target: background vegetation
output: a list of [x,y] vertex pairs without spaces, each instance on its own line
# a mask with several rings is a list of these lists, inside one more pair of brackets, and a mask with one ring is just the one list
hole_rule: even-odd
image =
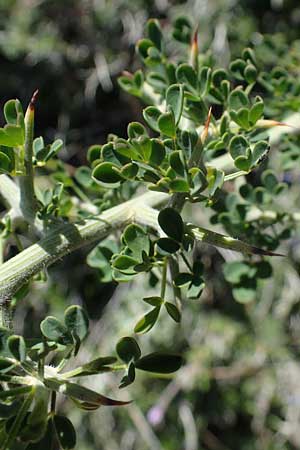
[[[165,347],[186,351],[187,365],[170,380],[153,380],[140,375],[133,388],[128,387],[128,394],[136,401],[124,409],[100,410],[86,415],[74,409],[67,411],[78,432],[78,449],[176,449],[197,450],[300,449],[300,360],[299,272],[300,256],[299,238],[295,235],[287,241],[282,251],[289,256],[284,260],[272,261],[274,278],[259,284],[254,302],[246,306],[234,302],[231,288],[223,274],[223,261],[232,262],[237,256],[206,247],[204,263],[210,279],[200,302],[192,303],[185,309],[181,326],[165,322],[163,328],[158,326],[145,342],[145,351]],[[78,165],[86,163],[87,148],[92,144],[104,142],[109,132],[125,136],[127,122],[141,119],[141,104],[136,100],[119,91],[116,79],[125,70],[132,71],[138,69],[134,54],[135,43],[142,35],[146,20],[150,17],[160,18],[165,29],[180,15],[188,12],[194,26],[199,25],[199,43],[201,50],[225,68],[231,57],[239,55],[245,46],[254,47],[260,64],[268,71],[279,65],[294,76],[292,86],[277,89],[274,99],[269,101],[267,114],[277,120],[284,120],[299,111],[300,11],[299,1],[272,0],[191,0],[186,2],[163,0],[65,0],[0,0],[0,103],[17,96],[24,104],[36,88],[40,89],[35,132],[49,139],[62,138],[66,144],[61,154],[73,176]],[[145,294],[145,287],[138,277],[132,284],[116,288],[115,282],[103,284],[98,270],[83,263],[88,253],[88,249],[69,256],[50,270],[46,280],[36,280],[34,293],[18,301],[15,318],[16,331],[33,337],[38,333],[40,320],[48,313],[59,315],[68,304],[82,304],[92,316],[91,332],[78,358],[83,361],[97,354],[110,354],[117,337],[128,333],[144,309],[139,301]],[[275,138],[269,164],[276,170],[279,180],[292,185],[284,199],[285,206],[296,212],[299,207],[299,170],[300,146],[299,137],[287,143],[283,137],[278,145]],[[107,391],[117,384],[110,373],[98,380]],[[179,43],[172,51],[178,55],[183,51]],[[80,180],[69,189],[80,190]],[[97,378],[92,388],[98,390]],[[63,412],[70,405],[61,404]],[[255,177],[249,180],[255,186]]]

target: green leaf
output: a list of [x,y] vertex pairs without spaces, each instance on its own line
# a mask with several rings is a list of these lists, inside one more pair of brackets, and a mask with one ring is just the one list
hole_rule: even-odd
[[[82,186],[86,188],[90,188],[93,182],[93,181],[91,177],[91,170],[89,167],[85,166],[82,166],[78,168],[75,173],[74,176],[77,182]],[[61,183],[61,187],[63,190],[63,186]]]
[[257,277],[262,279],[266,279],[272,276],[273,271],[272,266],[268,261],[260,261],[256,263],[256,268],[257,270],[256,275]]
[[118,247],[116,242],[111,239],[105,239],[98,244],[87,256],[87,263],[90,267],[97,268],[99,271],[100,280],[104,283],[110,282],[112,280],[111,267],[110,263],[112,256],[118,252]]
[[93,145],[89,147],[87,153],[87,159],[91,165],[94,161],[100,159],[102,146],[100,145]]
[[230,109],[237,111],[241,108],[249,106],[249,102],[248,97],[240,87],[238,87],[230,93],[229,98],[229,105]]
[[139,359],[141,355],[141,351],[139,346],[135,339],[131,337],[122,337],[118,342],[116,346],[116,351],[120,359],[126,363],[127,365],[130,361],[134,360],[135,361]]
[[257,65],[255,54],[253,50],[254,49],[249,48],[245,48],[242,53],[242,57],[247,61],[248,59],[253,65]]
[[224,266],[224,276],[226,280],[227,281],[233,284],[237,284],[240,283],[243,277],[251,277],[255,276],[256,272],[256,269],[250,266],[246,263],[238,261],[235,261],[230,263],[226,263]]
[[142,136],[148,136],[145,128],[143,125],[137,122],[131,122],[133,123],[129,123],[127,130],[128,137],[131,139],[136,139]]
[[190,188],[189,184],[188,183],[185,179],[176,178],[176,179],[170,181],[169,183],[169,187],[172,193],[173,192],[178,192],[185,193],[189,192]]
[[243,128],[247,130],[249,129],[249,110],[246,108],[241,108],[235,113],[235,117],[233,117],[232,113],[230,114],[234,121]]
[[166,95],[166,103],[168,108],[173,112],[175,120],[175,125],[177,126],[180,120],[182,113],[183,108],[184,94],[183,90],[182,85],[178,84],[175,84],[170,86],[167,90]]
[[185,167],[182,151],[179,150],[171,152],[169,158],[169,163],[172,169],[180,176],[184,177],[185,173]]
[[198,135],[196,130],[194,129],[190,129],[192,130],[182,130],[181,135],[181,142],[182,146],[186,152],[188,157],[189,158],[190,158],[194,149],[197,144],[198,140]]
[[161,114],[161,111],[157,108],[153,106],[149,106],[143,110],[143,116],[146,122],[150,128],[157,132],[159,132],[160,131],[158,125],[158,120]]
[[267,170],[262,174],[262,181],[268,191],[272,193],[277,186],[278,184],[278,180],[275,174],[271,169]]
[[4,106],[4,115],[7,122],[7,123],[15,125],[17,124],[17,120],[18,114],[16,106],[17,101],[20,105],[20,102],[17,100],[12,100],[14,99],[7,101]]
[[133,269],[134,266],[138,264],[138,260],[126,255],[121,255],[114,259],[112,263],[113,267],[121,272],[127,273],[130,274],[134,274],[135,273]]
[[156,296],[151,296],[153,297],[144,297],[142,300],[148,304],[155,307],[160,306],[162,305],[163,301],[164,300],[160,297]]
[[134,331],[136,333],[145,333],[149,331],[155,324],[158,318],[160,310],[160,306],[158,306],[153,309],[139,320],[135,326]]
[[165,158],[166,152],[165,147],[162,141],[158,139],[151,139],[152,146],[150,159],[150,163],[159,166],[161,165]]
[[268,142],[264,141],[258,141],[254,146],[252,153],[252,165],[254,166],[260,162],[268,153],[270,147],[269,146]]
[[69,331],[76,336],[78,336],[81,341],[86,337],[88,333],[89,323],[88,317],[85,311],[81,307],[76,305],[72,305],[65,310],[64,317],[65,324]]
[[157,72],[150,72],[147,76],[147,80],[148,84],[150,84],[156,92],[162,93],[165,91],[167,84],[167,80],[166,82],[165,76]]
[[176,253],[180,248],[180,246],[178,242],[171,238],[159,238],[156,243],[158,252],[162,254],[162,255],[166,255]]
[[137,42],[136,48],[141,57],[144,59],[148,56],[148,50],[153,46],[153,42],[149,39],[142,39]]
[[196,71],[193,68],[193,67],[188,64],[183,64],[179,65],[176,71],[176,75],[177,79],[178,82],[183,84],[185,87],[187,89],[192,93],[198,96],[198,83]]
[[249,120],[252,125],[255,125],[258,120],[263,116],[264,110],[264,104],[263,100],[259,97],[257,97],[255,104],[250,108],[249,115]]
[[21,127],[23,138],[25,135],[24,112],[23,111],[22,106],[19,100],[15,99],[16,100],[10,100],[5,103],[3,112],[6,120],[8,124],[13,125],[15,125]]
[[62,149],[64,144],[62,140],[60,139],[56,139],[50,146],[49,152],[48,153],[45,159],[47,161],[52,158]]
[[149,372],[160,373],[165,374],[172,373],[178,370],[181,366],[183,362],[182,356],[177,354],[171,354],[160,352],[156,352],[147,355],[139,359],[135,364],[137,369]]
[[143,251],[147,254],[149,254],[150,248],[150,241],[148,235],[143,228],[138,225],[134,224],[129,224],[125,229],[123,233],[123,237],[124,241],[129,249],[131,250],[133,258],[141,259]]
[[224,181],[225,175],[223,171],[215,168],[213,167],[208,167],[207,170],[207,178],[208,184],[207,188],[208,190],[209,196],[214,196],[217,190],[222,188]]
[[167,207],[160,211],[158,218],[158,222],[161,228],[167,236],[181,243],[183,237],[184,225],[181,217],[179,213],[173,208]]
[[244,76],[246,80],[249,84],[255,83],[255,82],[257,78],[258,72],[256,68],[253,64],[248,64],[245,69],[244,72]]
[[117,171],[118,167],[113,164],[109,162],[104,162],[102,163],[101,163],[95,167],[92,173],[92,177],[97,181],[104,183],[104,184],[115,185],[124,179],[120,175]]
[[69,332],[65,325],[64,325],[56,318],[52,316],[48,316],[41,322],[40,326],[42,334],[49,340],[54,341],[56,341],[64,343],[65,341],[70,342],[72,342],[72,340]]
[[139,97],[141,96],[141,91],[140,86],[136,85],[134,78],[133,78],[130,76],[120,76],[117,81],[120,87],[126,92],[134,96]]
[[218,88],[221,86],[221,82],[228,79],[228,75],[225,69],[218,69],[216,71],[215,69],[212,75],[212,81],[215,87]]
[[158,120],[158,126],[161,133],[166,136],[174,138],[176,137],[176,130],[174,114],[171,112],[167,112],[162,114],[161,114]]
[[129,365],[127,373],[122,379],[120,383],[119,388],[122,388],[127,386],[133,383],[135,379],[135,366],[133,362],[132,361]]
[[176,287],[182,287],[187,285],[192,281],[193,277],[193,275],[189,273],[180,272],[175,278],[173,282]]
[[147,29],[148,35],[150,39],[155,45],[158,50],[162,50],[162,33],[160,25],[158,20],[156,19],[149,19],[147,23]]
[[22,336],[12,335],[8,338],[8,347],[11,353],[17,360],[23,362],[26,358],[26,347],[24,339]]
[[238,157],[241,156],[245,156],[247,151],[249,147],[249,144],[247,140],[242,136],[235,136],[230,140],[229,145],[229,151],[231,156],[234,160]]
[[73,449],[76,445],[76,432],[72,423],[68,418],[63,416],[57,415],[55,414],[53,418],[53,422],[56,429],[56,432],[59,442],[60,445],[63,450],[69,450]]
[[165,302],[164,305],[169,315],[175,322],[180,323],[181,319],[181,314],[177,306],[172,303],[168,302]]
[[131,142],[135,149],[141,157],[143,161],[148,162],[150,158],[151,154],[152,148],[151,140],[146,136],[142,136],[136,139],[132,139]]
[[128,180],[134,180],[136,177],[138,173],[139,169],[138,165],[134,163],[129,163],[125,165],[124,165],[120,171],[120,175],[124,178]]
[[240,80],[244,80],[244,70],[246,66],[246,62],[239,58],[231,62],[229,68],[232,73],[236,79]]
[[[111,142],[109,142],[102,146],[101,151],[100,159],[107,163],[107,162],[112,164],[117,168],[119,168],[121,164],[120,163],[120,159],[118,158],[119,152],[119,144],[117,150],[116,148],[117,146],[115,142],[114,142],[109,141]],[[128,145],[129,145],[126,140],[124,145],[122,141],[121,148],[123,151],[125,146],[125,150],[128,154]],[[125,158],[126,162],[130,162],[130,158],[126,158],[127,154],[126,154]],[[118,151],[118,155],[117,156],[116,150]]]
[[3,127],[5,128],[0,128],[0,145],[6,146],[9,147],[16,147],[24,144],[24,135],[23,130],[20,126],[8,124]]
[[248,172],[250,169],[252,165],[252,155],[251,150],[249,147],[246,151],[246,155],[244,156],[239,156],[235,159],[234,163],[237,168],[243,171],[244,171]]
[[187,44],[190,44],[192,35],[192,26],[190,22],[186,16],[180,16],[178,17],[177,17],[173,25],[174,29],[173,30],[173,38],[180,42]]

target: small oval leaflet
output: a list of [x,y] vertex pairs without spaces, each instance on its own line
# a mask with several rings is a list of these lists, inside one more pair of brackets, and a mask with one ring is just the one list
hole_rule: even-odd
[[135,365],[137,369],[150,372],[166,374],[175,372],[180,368],[183,362],[182,356],[177,354],[170,354],[162,352],[155,352],[141,358],[137,361]]

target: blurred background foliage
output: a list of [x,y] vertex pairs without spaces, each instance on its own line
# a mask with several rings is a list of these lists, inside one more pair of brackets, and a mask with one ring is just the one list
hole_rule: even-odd
[[[173,379],[151,379],[141,376],[128,392],[134,402],[128,407],[85,414],[76,410],[65,410],[68,406],[62,403],[60,407],[72,420],[78,432],[78,447],[82,450],[102,449],[111,450],[178,449],[193,450],[283,450],[300,449],[300,333],[299,292],[300,242],[295,238],[289,241],[285,250],[290,257],[272,262],[274,277],[258,284],[257,301],[245,306],[235,302],[222,270],[223,261],[232,262],[236,255],[202,246],[203,260],[209,280],[200,304],[194,301],[185,307],[181,327],[165,321],[142,340],[145,351],[165,348],[185,352],[187,364]],[[73,172],[78,165],[85,164],[88,145],[105,142],[108,132],[124,135],[128,121],[141,119],[141,106],[138,101],[121,92],[117,85],[117,77],[125,70],[132,71],[138,68],[134,53],[135,43],[142,35],[145,23],[149,17],[158,17],[166,31],[179,15],[188,14],[194,25],[199,25],[199,43],[201,50],[215,59],[217,65],[224,66],[246,46],[254,47],[259,61],[267,70],[279,64],[299,78],[300,44],[300,5],[298,0],[57,0],[0,0],[0,95],[2,105],[8,99],[17,97],[25,104],[38,86],[40,93],[37,114],[36,132],[47,139],[62,138],[66,144],[61,156]],[[114,283],[102,284],[97,270],[83,264],[88,250],[71,255],[50,270],[51,277],[45,281],[37,280],[33,291],[18,302],[15,317],[16,331],[30,336],[38,334],[40,320],[49,312],[59,316],[67,305],[77,303],[86,307],[92,319],[91,332],[79,356],[84,363],[90,356],[110,354],[119,336],[125,336],[144,311],[141,299],[149,289],[139,277],[131,284],[116,288]],[[293,145],[282,140],[271,160],[271,166],[277,171],[279,178],[295,184],[286,198],[286,205],[296,209],[299,204],[299,170],[296,165],[300,157],[300,139],[295,137]],[[276,102],[270,101],[267,113],[276,120],[283,119],[285,114],[299,111],[295,91],[291,102],[288,91]],[[98,382],[111,393],[118,381],[110,374],[94,381],[92,388],[99,390]],[[183,49],[180,43],[170,50],[178,55]]]

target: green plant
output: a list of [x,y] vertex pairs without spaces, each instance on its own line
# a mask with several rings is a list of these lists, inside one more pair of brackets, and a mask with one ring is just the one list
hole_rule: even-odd
[[[294,129],[264,116],[264,101],[261,95],[266,85],[278,87],[272,76],[264,77],[252,49],[248,48],[226,69],[216,69],[209,55],[199,54],[197,36],[188,20],[182,18],[174,23],[173,37],[184,45],[188,44],[187,62],[168,60],[167,43],[158,21],[150,20],[147,25],[147,37],[138,42],[137,50],[146,68],[133,74],[126,73],[118,80],[125,91],[142,99],[148,106],[143,110],[144,124],[133,122],[128,125],[127,139],[110,134],[107,144],[90,146],[87,157],[91,167],[79,167],[73,178],[57,155],[63,144],[58,140],[47,146],[41,137],[34,138],[34,115],[37,92],[33,97],[24,116],[20,102],[12,100],[5,104],[4,113],[7,123],[0,131],[0,192],[8,208],[2,219],[1,245],[3,258],[13,241],[20,252],[0,265],[1,326],[1,342],[0,379],[4,383],[0,395],[2,412],[1,429],[2,449],[11,448],[15,441],[23,448],[42,448],[52,435],[63,449],[75,446],[75,433],[70,420],[55,413],[56,392],[65,394],[81,409],[93,410],[102,405],[120,405],[126,403],[108,398],[68,380],[78,377],[119,370],[124,371],[119,387],[125,387],[134,382],[136,369],[165,374],[175,372],[183,363],[180,355],[169,353],[152,353],[142,356],[138,341],[131,336],[121,338],[115,347],[120,364],[114,356],[101,357],[68,371],[63,371],[67,363],[75,357],[88,330],[88,320],[85,311],[73,305],[65,311],[63,322],[51,316],[41,322],[42,339],[32,343],[12,332],[12,313],[34,278],[43,279],[47,267],[69,253],[88,244],[100,242],[87,256],[88,264],[99,269],[102,281],[128,282],[141,273],[149,284],[157,289],[157,294],[142,300],[152,308],[135,324],[134,333],[141,335],[152,329],[163,315],[179,323],[185,301],[199,299],[205,287],[206,269],[199,251],[199,242],[243,254],[246,260],[225,264],[224,276],[232,286],[233,297],[242,304],[255,300],[258,283],[272,276],[272,265],[263,257],[282,256],[274,251],[289,236],[299,216],[280,207],[280,199],[288,185],[278,181],[275,173],[266,167],[270,144],[270,130],[284,128],[287,134]],[[47,174],[47,190],[35,175],[39,170]],[[209,219],[212,225],[221,225],[228,235],[206,228]],[[248,182],[254,173],[259,178],[255,186]],[[199,224],[198,211],[204,224]],[[139,193],[146,186],[149,192]]]

